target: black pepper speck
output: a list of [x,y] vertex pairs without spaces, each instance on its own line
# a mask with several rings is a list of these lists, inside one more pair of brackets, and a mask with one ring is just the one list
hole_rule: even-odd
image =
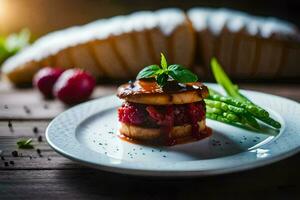
[[4,164],[6,167],[10,165],[9,164],[8,162],[4,162]]
[[33,127],[33,131],[36,135],[39,131],[37,127]]
[[13,127],[11,120],[8,120],[8,126],[10,130],[10,132],[14,132]]
[[42,142],[42,140],[43,140],[41,135],[39,136],[38,137],[38,142]]
[[40,155],[41,154],[41,150],[40,149],[36,149],[37,153]]
[[1,160],[5,160],[6,159],[2,156],[1,155]]
[[8,162],[12,165],[16,164],[13,162],[15,161],[13,161]]
[[18,157],[19,156],[17,151],[12,151],[12,156],[14,157]]
[[31,112],[31,111],[26,105],[24,106],[23,106],[25,113],[30,114]]

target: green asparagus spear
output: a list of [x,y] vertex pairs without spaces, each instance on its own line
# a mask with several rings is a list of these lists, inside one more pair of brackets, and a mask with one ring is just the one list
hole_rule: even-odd
[[269,117],[269,113],[265,110],[262,108],[251,103],[245,101],[241,101],[237,99],[235,99],[231,97],[227,97],[217,94],[216,92],[209,88],[209,95],[208,99],[224,102],[231,105],[238,107],[241,107],[245,109],[249,112],[256,116],[265,117]]
[[234,121],[231,120],[226,117],[224,117],[224,116],[212,113],[206,113],[206,117],[209,119],[216,120],[214,121],[219,121],[223,123],[227,123],[227,124],[235,126],[241,128],[254,131],[258,131],[257,130],[250,126],[248,126],[244,124]]
[[249,125],[254,128],[258,130],[262,129],[261,128],[259,124],[255,118],[250,115],[245,115],[240,118],[242,118],[242,122]]
[[216,58],[212,58],[211,63],[212,70],[215,78],[218,84],[222,86],[224,88],[228,95],[233,97],[242,101],[248,101],[248,99],[239,92],[238,86],[233,84],[222,68],[220,64],[218,62]]
[[272,118],[270,117],[262,117],[256,116],[256,118],[265,123],[275,128],[279,129],[281,128],[281,124]]
[[[226,74],[223,70],[221,66],[214,57],[211,62],[212,70],[216,80],[225,90],[230,97],[224,97],[218,93],[210,89],[210,95],[208,98],[212,100],[216,100],[225,103],[229,104],[238,108],[243,108],[247,111],[246,112],[250,113],[255,117],[265,123],[275,128],[279,129],[281,126],[281,124],[275,120],[270,117],[269,118],[269,113],[265,110],[252,102],[240,93],[237,85],[234,85]],[[256,120],[252,117],[254,119],[250,119],[251,115],[244,113],[244,117],[247,117],[248,123],[248,124],[252,123],[252,126],[257,126],[258,124]],[[219,104],[215,103],[216,107]],[[210,102],[212,107],[213,105],[210,101],[209,104]]]
[[206,105],[206,112],[209,113],[221,114],[224,112],[220,109],[215,107],[213,107]]
[[222,115],[224,117],[232,121],[235,121],[240,122],[240,120],[238,116],[233,113],[229,112],[225,112],[222,110],[214,107],[206,106],[206,112],[209,113]]
[[245,114],[248,112],[243,108],[242,108],[230,105],[226,103],[218,101],[211,100],[209,99],[205,99],[205,102],[208,106],[216,108],[221,109],[224,111],[230,111],[236,114]]

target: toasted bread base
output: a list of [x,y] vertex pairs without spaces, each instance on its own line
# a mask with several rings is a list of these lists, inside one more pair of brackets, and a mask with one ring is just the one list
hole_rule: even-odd
[[[126,124],[121,122],[121,124],[120,133],[125,136],[135,140],[149,141],[160,138],[162,134],[163,134],[159,128],[145,128],[133,125]],[[181,138],[190,136],[192,133],[192,127],[189,123],[185,125],[179,126],[174,126],[171,131],[171,137],[175,139],[177,138]],[[198,122],[199,127],[199,131],[201,131],[205,130],[206,126],[205,119],[203,120]]]

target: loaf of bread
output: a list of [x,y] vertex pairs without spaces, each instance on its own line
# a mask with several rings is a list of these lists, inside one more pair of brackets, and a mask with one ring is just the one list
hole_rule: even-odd
[[21,84],[31,82],[33,76],[41,67],[48,66],[59,66],[65,68],[71,68],[76,67],[85,69],[90,72],[97,78],[125,79],[134,77],[143,67],[160,61],[160,52],[163,52],[168,58],[171,63],[180,63],[186,66],[191,66],[194,58],[195,44],[195,36],[193,27],[184,12],[178,9],[164,9],[155,12],[147,11],[137,12],[127,16],[119,16],[108,19],[99,20],[80,27],[74,27],[51,33],[39,39],[32,45],[6,61],[3,66],[3,72],[14,84]]
[[253,17],[245,13],[226,9],[194,8],[185,13],[179,9],[172,8],[155,11],[143,11],[124,16],[118,16],[108,19],[103,19],[78,27],[73,27],[51,33],[42,37],[28,47],[6,61],[2,67],[3,74],[7,76],[10,81],[16,84],[30,83],[34,74],[41,68],[47,66],[57,66],[65,68],[82,68],[88,71],[97,78],[124,79],[134,78],[138,72],[144,67],[151,64],[158,64],[160,60],[160,52],[164,53],[170,63],[182,64],[200,74],[202,79],[210,75],[209,65],[211,57],[216,56],[232,78],[267,78],[300,77],[300,69],[297,65],[300,58],[300,42],[297,28],[290,23],[272,18]]
[[200,61],[204,69],[203,71],[207,74],[211,71],[208,69],[211,57],[214,56],[218,59],[228,74],[234,78],[283,78],[300,77],[300,68],[297,66],[300,60],[300,39],[298,29],[293,25],[287,22],[273,18],[251,16],[242,12],[226,9],[193,8],[188,11],[187,14],[193,25],[197,33],[198,49],[197,55],[200,57]]

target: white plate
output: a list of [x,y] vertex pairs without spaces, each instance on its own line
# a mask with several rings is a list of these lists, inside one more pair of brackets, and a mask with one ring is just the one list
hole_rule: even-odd
[[[91,101],[74,107],[62,113],[53,120],[48,127],[46,133],[47,140],[51,147],[59,153],[71,159],[86,165],[104,170],[126,174],[142,175],[147,176],[200,176],[220,174],[244,170],[253,168],[271,163],[295,154],[300,150],[300,108],[299,103],[277,96],[251,91],[242,91],[243,94],[259,105],[267,109],[276,120],[280,121],[282,127],[279,133],[274,135],[269,135],[248,131],[214,121],[207,120],[208,125],[213,129],[213,135],[201,141],[169,147],[155,147],[137,144],[133,144],[122,140],[118,137],[118,130],[117,107],[121,105],[121,101],[116,96],[110,96]],[[221,91],[219,87],[215,84],[206,84],[217,90]]]

